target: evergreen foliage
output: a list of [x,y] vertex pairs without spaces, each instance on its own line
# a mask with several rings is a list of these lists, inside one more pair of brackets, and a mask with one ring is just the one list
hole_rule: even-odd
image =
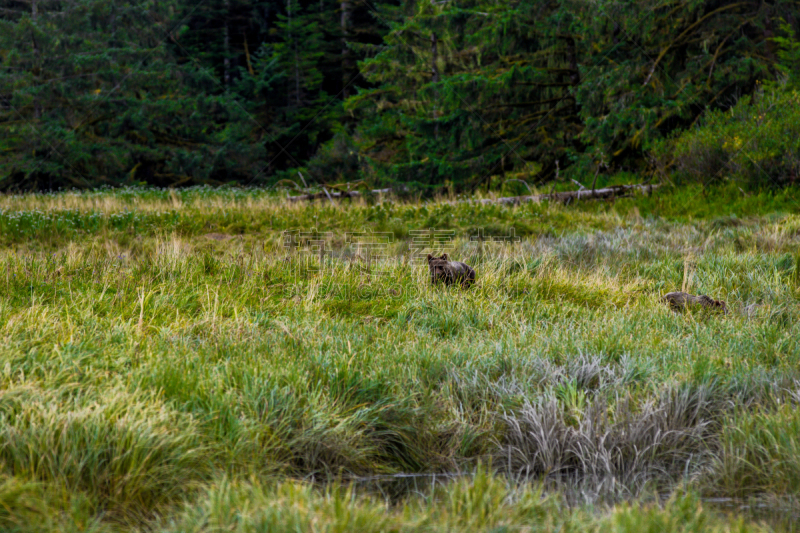
[[653,170],[652,150],[663,140],[705,122],[709,111],[730,109],[739,99],[778,79],[797,86],[797,5],[790,0],[736,1],[683,0],[523,2],[400,0],[210,0],[206,2],[131,0],[111,4],[94,0],[1,0],[0,11],[0,189],[78,187],[147,183],[165,186],[220,183],[267,184],[302,174],[312,184],[364,180],[373,185],[401,182],[424,189],[448,185],[458,190],[496,187],[507,179],[520,178],[532,183],[612,172]]
[[[359,131],[363,151],[375,165],[377,175],[431,184],[450,179],[474,186],[491,184],[491,177],[514,171],[537,182],[553,178],[556,168],[572,166],[577,178],[599,166],[644,169],[648,162],[644,156],[654,142],[674,131],[691,126],[709,109],[729,107],[740,94],[752,92],[758,79],[770,79],[776,64],[772,30],[781,14],[791,17],[793,7],[788,3],[731,3],[650,1],[620,4],[616,2],[522,2],[510,5],[477,0],[467,2],[419,3],[414,16],[403,19],[386,38],[389,47],[364,64],[364,71],[379,87],[347,103],[353,108],[368,111]],[[432,36],[438,41],[435,64]]]
[[745,95],[727,111],[713,110],[706,114],[696,127],[686,131],[674,138],[658,144],[654,151],[658,163],[663,170],[672,167],[678,172],[673,173],[675,179],[707,184],[732,179],[744,185],[760,187],[781,187],[797,183],[800,178],[800,58],[800,46],[790,25],[782,23],[781,35],[772,39],[777,46],[775,68],[778,74],[777,79],[760,82],[752,95]]
[[7,188],[91,187],[106,184],[146,183],[160,185],[221,182],[245,178],[253,171],[263,149],[252,140],[244,111],[215,86],[213,77],[191,65],[176,64],[165,43],[176,38],[181,29],[174,20],[180,3],[136,0],[119,3],[84,0],[69,3],[48,0],[26,3],[6,1],[0,26],[0,48],[4,51],[0,84],[3,104],[0,116],[2,163],[0,187]]

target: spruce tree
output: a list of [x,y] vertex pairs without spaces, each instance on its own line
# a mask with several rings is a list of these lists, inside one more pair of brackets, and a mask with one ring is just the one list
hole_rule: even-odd
[[165,43],[180,38],[181,26],[173,20],[179,3],[136,0],[114,3],[88,0],[66,3],[53,0],[40,0],[28,5],[17,2],[5,2],[0,28],[0,49],[10,50],[1,63],[0,90],[6,103],[0,110],[0,123],[3,157],[0,163],[0,188],[33,188],[86,187],[140,183],[163,185],[224,182],[243,179],[255,170],[259,147],[253,143],[244,112],[216,89],[193,64],[176,65]]

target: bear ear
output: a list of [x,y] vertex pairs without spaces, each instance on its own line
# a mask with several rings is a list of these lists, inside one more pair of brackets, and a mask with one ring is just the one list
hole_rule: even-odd
[[448,255],[445,252],[441,257],[441,259],[448,261],[449,259]]
[[433,256],[429,253],[428,255],[427,253],[427,259],[429,263],[433,258]]

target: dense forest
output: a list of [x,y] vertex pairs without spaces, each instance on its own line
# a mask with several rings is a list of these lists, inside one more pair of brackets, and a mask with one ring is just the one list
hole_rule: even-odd
[[374,186],[401,183],[419,190],[443,186],[459,191],[489,189],[515,177],[531,184],[625,173],[653,176],[671,174],[705,181],[737,175],[773,185],[793,182],[800,171],[798,5],[794,0],[495,1],[491,0],[191,0],[1,0],[0,9],[0,190],[22,190],[150,184],[164,187],[204,184],[275,185],[291,181],[324,184],[361,181]]

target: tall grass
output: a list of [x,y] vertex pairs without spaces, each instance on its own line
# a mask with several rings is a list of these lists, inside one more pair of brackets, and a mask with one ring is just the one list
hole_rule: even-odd
[[687,476],[709,471],[708,464],[715,448],[707,441],[712,438],[720,407],[713,404],[720,399],[711,386],[668,388],[657,401],[637,402],[631,398],[619,399],[610,409],[605,399],[590,400],[575,381],[569,386],[557,388],[555,395],[546,394],[537,399],[536,404],[526,403],[518,413],[505,418],[508,428],[505,445],[498,455],[498,461],[506,460],[509,471],[527,478],[541,479],[544,475],[573,492],[582,491],[581,497],[593,499],[600,495],[641,494],[649,483],[654,490]]
[[194,428],[186,417],[178,417],[159,402],[137,397],[123,390],[105,389],[101,398],[94,398],[73,386],[47,390],[29,385],[11,385],[0,393],[0,459],[8,472],[14,476],[49,482],[94,496],[114,512],[138,512],[145,509],[157,509],[161,504],[173,501],[208,473],[208,466]]
[[741,497],[760,494],[800,494],[800,416],[795,405],[785,404],[773,411],[739,412],[734,414],[725,426],[722,436],[722,452],[719,456],[717,470],[719,477],[716,485],[722,494]]
[[613,508],[604,516],[566,507],[555,498],[542,496],[541,490],[528,487],[517,488],[480,470],[468,481],[456,482],[426,498],[413,498],[402,505],[393,507],[375,498],[359,496],[351,490],[333,487],[320,494],[306,485],[283,483],[269,487],[256,483],[233,483],[225,478],[208,490],[198,502],[190,506],[164,529],[171,532],[244,531],[374,532],[399,531],[465,532],[469,531],[620,532],[758,532],[762,527],[719,516],[710,511],[692,494],[675,496],[662,507],[657,505],[635,506],[623,505]]
[[[715,217],[706,217],[706,204],[680,190],[664,194],[693,213],[659,205],[656,197],[625,199],[613,204],[498,206],[412,202],[395,205],[294,205],[259,191],[127,191],[1,198],[0,317],[0,527],[33,530],[39,522],[57,528],[210,530],[216,527],[245,531],[262,529],[467,530],[498,528],[581,529],[663,527],[677,531],[756,527],[719,518],[692,496],[676,496],[665,508],[656,503],[668,495],[689,492],[707,498],[789,498],[797,489],[796,417],[788,406],[797,400],[799,356],[798,216],[781,212],[787,197],[773,197],[767,213],[754,204],[732,217],[721,200]],[[471,263],[479,277],[471,290],[431,286],[425,264],[408,255],[418,229],[448,229],[450,256]],[[673,313],[658,301],[661,294],[681,288],[727,301],[731,314]],[[416,496],[398,489],[407,475],[435,474],[464,479]],[[324,254],[285,246],[283,230],[326,230]],[[344,234],[366,229],[394,235],[382,257],[372,257]],[[378,497],[384,479],[394,508]],[[478,464],[492,464],[491,472],[475,473]],[[493,243],[491,236],[521,237]]]

